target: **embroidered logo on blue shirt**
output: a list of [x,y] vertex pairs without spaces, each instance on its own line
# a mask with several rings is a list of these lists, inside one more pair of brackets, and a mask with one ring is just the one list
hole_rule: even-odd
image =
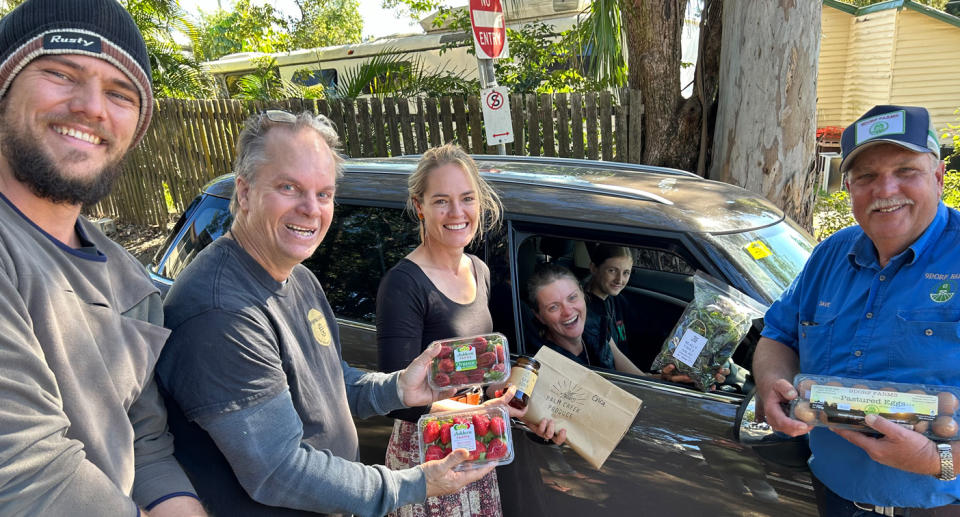
[[949,301],[955,294],[952,284],[949,282],[944,282],[936,287],[929,295],[931,300],[937,303],[943,303]]

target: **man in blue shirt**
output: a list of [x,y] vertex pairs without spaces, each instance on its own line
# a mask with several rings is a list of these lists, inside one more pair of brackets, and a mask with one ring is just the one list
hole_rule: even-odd
[[843,132],[841,168],[859,226],[841,230],[817,246],[800,275],[766,314],[763,335],[756,350],[754,366],[761,405],[768,423],[776,430],[795,436],[810,432],[810,465],[821,515],[854,515],[876,513],[920,515],[960,515],[960,493],[960,485],[953,476],[954,444],[937,444],[923,435],[871,414],[865,423],[881,434],[879,438],[848,430],[814,428],[787,415],[782,405],[799,396],[790,382],[798,372],[874,380],[959,386],[960,382],[960,296],[953,296],[960,285],[960,213],[941,203],[945,165],[939,158],[939,145],[926,108],[877,105]]

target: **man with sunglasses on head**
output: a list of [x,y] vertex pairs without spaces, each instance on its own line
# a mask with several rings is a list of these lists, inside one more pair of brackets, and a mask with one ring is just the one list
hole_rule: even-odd
[[818,245],[798,277],[765,314],[765,327],[753,358],[758,392],[767,421],[775,429],[793,436],[809,433],[814,491],[821,516],[865,515],[959,516],[960,483],[954,476],[957,442],[936,443],[923,435],[872,413],[863,422],[877,434],[869,435],[846,429],[815,428],[788,416],[782,406],[800,395],[790,382],[798,372],[876,381],[960,386],[960,297],[954,296],[960,276],[960,213],[941,202],[945,166],[939,155],[939,143],[926,108],[883,105],[871,109],[843,131],[841,168],[858,225],[840,231]]
[[460,472],[450,470],[468,457],[467,450],[458,450],[443,459],[400,471],[358,463],[358,436],[351,415],[363,417],[412,406],[422,406],[453,394],[431,390],[426,381],[430,360],[440,352],[438,345],[429,348],[402,371],[390,374],[355,370],[342,360],[337,322],[318,280],[301,262],[311,256],[330,227],[341,160],[336,152],[338,136],[327,118],[309,113],[294,114],[272,110],[249,118],[238,140],[235,166],[236,186],[230,209],[235,218],[230,231],[202,251],[183,271],[165,299],[165,315],[172,334],[156,369],[164,392],[169,395],[170,421],[176,438],[177,454],[209,509],[217,515],[282,516],[340,513],[379,516],[406,504],[424,501],[426,497],[451,493],[487,474],[493,467]]
[[118,175],[122,158],[145,135],[153,109],[148,51],[134,21],[116,0],[28,0],[0,20],[0,351],[0,515],[123,516],[205,515],[186,476],[173,457],[173,439],[166,429],[166,414],[153,377],[155,363],[166,338],[159,294],[137,260],[80,216],[82,206],[93,204],[107,194]]

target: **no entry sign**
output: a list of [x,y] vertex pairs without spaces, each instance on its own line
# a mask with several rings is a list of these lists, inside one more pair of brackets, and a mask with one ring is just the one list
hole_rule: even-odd
[[509,57],[505,28],[505,22],[501,0],[470,0],[470,15],[477,57],[481,59],[495,59]]

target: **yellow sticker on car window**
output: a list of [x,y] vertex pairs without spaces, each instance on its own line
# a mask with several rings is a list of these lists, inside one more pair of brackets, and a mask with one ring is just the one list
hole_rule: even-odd
[[759,260],[767,257],[771,255],[772,253],[768,247],[760,240],[749,243],[746,247],[746,249],[755,260]]

